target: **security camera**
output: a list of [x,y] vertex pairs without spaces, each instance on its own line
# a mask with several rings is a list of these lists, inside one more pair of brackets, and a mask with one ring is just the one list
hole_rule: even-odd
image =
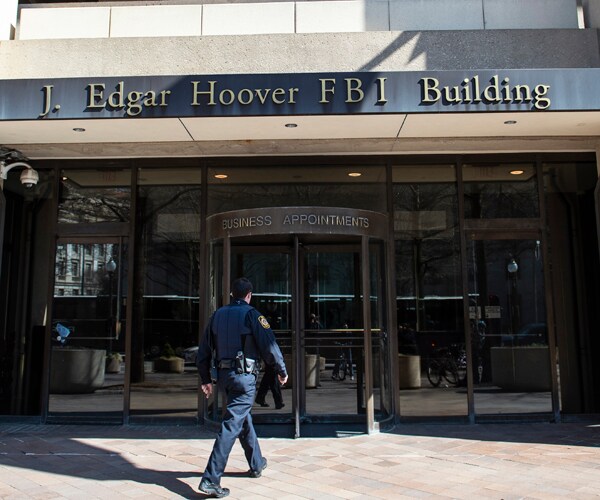
[[20,176],[20,180],[22,184],[26,189],[30,189],[38,183],[39,179],[39,175],[37,171],[31,168],[27,168],[23,170]]

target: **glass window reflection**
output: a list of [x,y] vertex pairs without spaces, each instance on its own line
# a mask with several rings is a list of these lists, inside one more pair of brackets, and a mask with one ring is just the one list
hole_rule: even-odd
[[508,164],[468,164],[463,166],[463,174],[465,198],[465,217],[481,219],[504,218],[532,218],[539,217],[539,201],[535,171],[535,166],[531,164]]
[[393,170],[394,222],[398,329],[400,388],[400,412],[402,416],[440,416],[463,415],[467,414],[466,388],[459,386],[460,380],[429,381],[428,370],[447,355],[457,355],[464,350],[463,308],[458,215],[458,194],[453,165],[396,167]]
[[127,222],[130,218],[131,190],[131,173],[129,169],[100,170],[94,169],[84,170],[62,170],[61,175],[61,181],[59,195],[59,211],[58,222],[70,224],[81,223],[119,222]]
[[198,406],[197,392],[198,378],[195,363],[200,327],[199,322],[200,233],[201,199],[200,170],[195,168],[173,168],[169,169],[140,169],[138,195],[138,264],[136,278],[135,334],[132,340],[132,365],[130,407],[132,417],[159,419],[163,417],[189,419],[195,418]]

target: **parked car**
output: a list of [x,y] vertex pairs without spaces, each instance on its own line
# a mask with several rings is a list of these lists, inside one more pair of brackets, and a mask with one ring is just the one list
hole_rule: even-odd
[[198,346],[193,346],[187,348],[183,350],[183,356],[186,364],[195,364],[198,350]]
[[522,327],[513,335],[502,335],[501,341],[503,346],[523,346],[535,344],[547,345],[547,325],[544,323],[530,323]]

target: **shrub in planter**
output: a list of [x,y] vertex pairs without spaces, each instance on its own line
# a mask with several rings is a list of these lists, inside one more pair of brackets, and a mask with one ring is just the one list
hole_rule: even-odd
[[179,373],[183,373],[184,369],[184,359],[176,356],[175,352],[168,342],[163,347],[160,357],[154,360],[154,372]]
[[115,352],[107,353],[106,360],[106,366],[105,373],[120,373],[121,364],[123,359],[120,353]]

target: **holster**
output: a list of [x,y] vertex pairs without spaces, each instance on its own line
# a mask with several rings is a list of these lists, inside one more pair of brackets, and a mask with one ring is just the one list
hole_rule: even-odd
[[235,361],[235,365],[236,373],[241,374],[258,374],[259,370],[259,363],[255,359],[248,358],[244,355],[243,351],[238,351],[236,355]]
[[247,358],[245,358],[245,369],[246,369],[245,373],[248,373],[258,375],[258,374],[260,370],[260,365],[259,361],[253,359]]

